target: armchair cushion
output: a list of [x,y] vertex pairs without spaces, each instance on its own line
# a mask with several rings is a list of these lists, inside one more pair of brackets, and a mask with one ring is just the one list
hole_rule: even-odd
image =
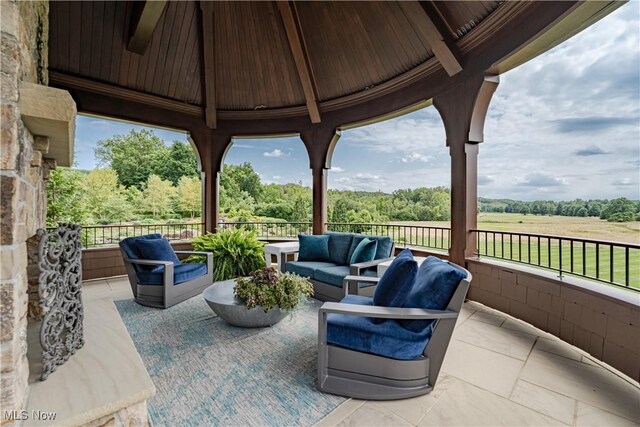
[[[181,264],[168,240],[162,238],[157,239],[138,239],[135,243],[138,248],[141,255],[141,259],[151,260],[166,261],[172,262],[176,265]],[[163,268],[159,266],[154,268],[154,271],[159,268]]]
[[[422,264],[419,268],[415,284],[409,295],[402,306],[409,308],[415,308],[444,310],[448,305],[460,281],[466,277],[466,273],[458,267],[444,261],[434,256],[429,256]],[[402,325],[407,329],[414,332],[419,332],[431,328],[435,321],[433,320],[403,320]]]
[[349,264],[353,264],[371,261],[374,259],[376,252],[378,244],[376,240],[372,240],[364,237],[356,247],[350,259]]
[[346,258],[350,260],[356,248],[361,241],[365,238],[377,241],[377,246],[374,258],[374,260],[387,258],[392,256],[391,251],[393,245],[393,241],[390,237],[384,236],[375,236],[355,234],[353,238],[350,249],[349,248],[348,258]]
[[[373,297],[373,302],[376,306],[399,307],[403,306],[415,283],[418,270],[417,263],[409,249],[404,249],[392,262],[379,281]],[[375,320],[380,323],[380,318]]]
[[318,236],[312,235],[306,235],[300,234],[298,237],[300,246],[299,248],[298,261],[321,261],[328,262],[330,261],[329,248],[329,235],[323,235]]
[[[174,266],[174,285],[177,285],[207,274],[207,264],[193,263],[195,264],[180,264]],[[164,266],[160,266],[151,271],[141,271],[137,272],[138,283],[142,285],[163,285]]]
[[327,232],[323,235],[329,236],[329,240],[328,244],[329,248],[329,260],[338,265],[348,265],[350,260],[349,253],[352,242],[354,236],[353,233],[333,232]]
[[[316,280],[339,287],[343,287],[344,278],[351,273],[349,266],[333,266],[331,267],[325,267],[314,270],[313,278]],[[372,270],[366,270],[363,272],[363,276],[376,277],[376,271]],[[363,283],[361,287],[373,286],[377,283]]]
[[314,278],[314,272],[320,268],[335,267],[336,265],[332,263],[328,262],[314,261],[293,261],[285,263],[285,271],[294,273],[304,277]]
[[[132,259],[143,259],[137,244],[138,241],[147,240],[162,239],[162,234],[150,234],[146,235],[135,237],[129,237],[124,239],[119,242],[119,245],[125,254],[127,258]],[[154,266],[146,266],[138,265],[134,264],[134,268],[136,272],[141,271],[149,271],[155,268]]]
[[[386,320],[380,324],[374,324],[371,318],[332,313],[327,315],[327,343],[358,351],[369,353],[400,360],[412,360],[420,357],[423,353],[431,334],[430,329],[416,333],[405,329],[395,320]],[[344,303],[362,305],[373,305],[373,299],[361,296],[349,295],[340,301]]]

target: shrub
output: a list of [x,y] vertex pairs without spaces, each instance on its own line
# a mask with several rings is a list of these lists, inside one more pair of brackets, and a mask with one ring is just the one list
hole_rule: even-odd
[[[193,239],[194,250],[213,253],[213,281],[220,281],[245,276],[254,271],[265,266],[264,251],[264,243],[258,240],[256,233],[242,228],[219,231],[215,234],[209,233]],[[193,255],[188,258],[186,262],[206,262],[204,256]]]
[[235,290],[235,295],[244,302],[248,310],[260,305],[266,312],[274,307],[278,307],[283,310],[288,311],[294,310],[298,304],[313,294],[313,288],[311,282],[306,278],[290,273],[285,273],[279,276],[274,268],[268,267],[253,272],[246,278],[238,278]]

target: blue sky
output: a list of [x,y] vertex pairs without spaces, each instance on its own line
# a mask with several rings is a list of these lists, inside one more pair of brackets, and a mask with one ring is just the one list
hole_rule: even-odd
[[[485,140],[480,147],[479,166],[479,196],[525,200],[548,199],[557,200],[622,197],[640,199],[640,2],[630,2],[591,27],[550,51],[516,69],[502,75],[500,84],[491,104],[485,126]],[[430,107],[392,120],[343,132],[335,151],[328,180],[330,188],[392,192],[397,189],[425,186],[450,186],[450,163],[443,127],[436,109]],[[310,173],[306,152],[299,138],[236,139],[225,161],[229,163],[250,162],[265,182],[300,182],[310,186]],[[76,163],[79,168],[90,169],[96,166],[93,151],[98,140],[142,128],[131,124],[88,117],[78,117],[76,133]],[[186,134],[164,130],[155,131],[165,141],[186,140]]]

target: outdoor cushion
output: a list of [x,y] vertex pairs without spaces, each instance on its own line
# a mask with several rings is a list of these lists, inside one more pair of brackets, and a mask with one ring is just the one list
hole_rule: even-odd
[[[460,268],[433,256],[429,256],[422,264],[419,269],[415,284],[409,295],[402,306],[409,308],[417,308],[443,310],[447,307],[460,281],[466,277],[466,273]],[[434,324],[435,320],[403,320],[402,323],[405,328],[414,332],[419,332],[428,329]]]
[[317,269],[329,267],[335,267],[335,264],[329,262],[315,261],[293,261],[285,263],[285,271],[294,273],[304,277],[314,278],[314,273]]
[[360,242],[355,249],[350,259],[349,264],[355,264],[359,263],[372,261],[374,259],[377,247],[377,241],[372,239],[364,238]]
[[[327,317],[327,343],[358,351],[365,352],[391,358],[403,360],[414,360],[422,355],[431,335],[430,329],[417,333],[404,329],[396,320],[386,320],[379,324],[373,323],[371,318],[331,313]],[[360,296],[349,295],[342,299],[341,303],[364,305],[372,305],[372,299]]]
[[320,235],[320,236],[300,234],[298,237],[300,246],[299,248],[298,261],[330,261],[329,250],[329,236],[325,235]]
[[[161,238],[158,239],[138,239],[135,243],[138,248],[142,259],[148,260],[169,261],[174,263],[176,265],[181,264],[168,240]],[[154,268],[156,269],[162,267],[162,265]]]
[[[349,273],[349,266],[335,266],[329,267],[320,268],[315,270],[313,278],[318,281],[333,285],[338,287],[342,287],[345,278]],[[370,277],[376,277],[376,273],[375,269],[370,271],[364,271],[362,275]],[[366,287],[375,285],[375,283],[363,283],[361,287]]]
[[[207,264],[185,264],[174,265],[174,285],[176,285],[188,281],[207,274]],[[138,271],[136,274],[138,279],[138,283],[142,285],[163,285],[164,265],[159,270],[147,271]]]
[[[136,237],[129,237],[124,239],[119,242],[119,246],[121,247],[127,258],[132,259],[143,259],[143,258],[138,247],[137,242],[143,240],[153,240],[162,239],[162,234],[150,234]],[[132,264],[136,272],[141,271],[150,271],[157,267],[155,266],[145,266],[136,264]]]
[[329,236],[329,260],[339,265],[348,265],[350,259],[349,253],[354,234],[353,233],[333,232],[327,232],[323,235]]
[[355,234],[353,238],[351,246],[349,250],[348,259],[351,259],[353,253],[360,242],[365,238],[376,241],[377,243],[376,254],[375,252],[374,260],[388,258],[392,256],[391,251],[393,245],[393,241],[390,237],[384,236],[375,236]]
[[393,261],[381,278],[375,291],[373,298],[374,305],[378,306],[397,307],[401,307],[405,302],[415,283],[418,270],[417,263],[414,259],[410,249],[407,248],[402,251]]

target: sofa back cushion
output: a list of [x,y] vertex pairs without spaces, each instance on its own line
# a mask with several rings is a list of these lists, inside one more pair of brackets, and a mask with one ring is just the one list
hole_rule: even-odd
[[[429,256],[422,264],[419,269],[415,283],[403,306],[409,308],[416,308],[440,310],[446,309],[458,285],[466,276],[466,272],[454,265],[433,256]],[[407,329],[414,332],[420,332],[431,326],[436,320],[403,320],[402,325]]]
[[[407,248],[400,253],[393,261],[389,267],[385,272],[378,283],[373,298],[373,302],[376,306],[399,307],[403,306],[415,283],[418,270],[417,262],[414,259],[411,251]],[[376,323],[381,323],[382,319],[374,319]]]
[[361,241],[365,238],[376,241],[377,243],[376,254],[375,252],[374,260],[387,258],[393,255],[391,251],[393,247],[393,241],[390,237],[386,236],[374,236],[355,234],[352,241],[349,251],[347,259],[351,259],[356,248]]
[[298,236],[299,240],[299,248],[298,261],[313,261],[330,262],[329,241],[329,235],[307,235],[301,234]]
[[377,241],[372,239],[364,238],[360,242],[355,249],[349,261],[349,265],[358,263],[367,262],[374,260],[377,248]]
[[328,244],[329,246],[329,261],[339,265],[349,265],[349,261],[350,259],[349,254],[354,234],[353,233],[333,232],[327,232],[323,235],[328,236],[329,240]]
[[157,239],[140,239],[135,242],[141,255],[142,259],[150,260],[167,261],[173,262],[176,265],[181,264],[168,240],[162,238]]

